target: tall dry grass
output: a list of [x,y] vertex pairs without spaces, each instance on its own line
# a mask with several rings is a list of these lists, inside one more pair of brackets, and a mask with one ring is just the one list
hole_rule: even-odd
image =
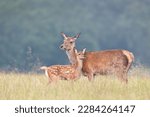
[[114,100],[115,99],[150,99],[150,74],[149,69],[141,68],[134,68],[129,74],[129,82],[127,85],[122,83],[114,76],[97,76],[93,82],[89,82],[87,78],[83,77],[82,77],[78,80],[74,82],[72,81],[59,81],[59,82],[48,85],[47,86],[48,80],[44,74],[36,74],[30,73],[26,74],[16,73],[0,73],[0,99],[9,100],[23,99],[28,100],[28,99],[35,100],[47,100],[60,99],[64,100],[73,99],[90,99],[90,100],[94,99],[98,100],[100,99],[105,100],[110,99]]

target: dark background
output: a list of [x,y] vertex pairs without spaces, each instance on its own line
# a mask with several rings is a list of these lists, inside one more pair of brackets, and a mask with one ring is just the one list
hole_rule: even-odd
[[80,32],[81,32],[81,36],[77,41],[77,47],[79,50],[86,47],[89,51],[93,50],[116,49],[126,49],[133,52],[135,56],[137,62],[146,66],[150,66],[150,0],[0,0],[0,70],[13,70],[26,71],[38,69],[37,68],[42,65],[63,64],[68,64],[68,59],[64,51],[59,49],[59,45],[63,42],[63,38],[61,37],[60,32],[63,32],[70,36],[73,36]]

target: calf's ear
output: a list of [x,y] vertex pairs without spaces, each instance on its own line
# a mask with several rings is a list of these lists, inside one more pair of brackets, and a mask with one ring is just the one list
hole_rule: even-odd
[[76,55],[78,52],[76,48],[75,51]]
[[86,48],[84,48],[82,52],[84,54],[86,52]]

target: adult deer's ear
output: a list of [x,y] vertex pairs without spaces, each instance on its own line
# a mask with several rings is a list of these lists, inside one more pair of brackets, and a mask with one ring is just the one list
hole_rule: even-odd
[[84,54],[86,52],[86,48],[84,48],[82,52]]
[[61,34],[64,38],[65,39],[67,39],[67,37],[62,31]]
[[79,37],[81,33],[79,33],[75,36],[74,37],[75,41],[78,37],[79,39]]

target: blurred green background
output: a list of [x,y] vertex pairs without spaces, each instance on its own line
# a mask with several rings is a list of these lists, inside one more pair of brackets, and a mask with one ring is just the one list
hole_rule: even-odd
[[137,61],[143,65],[150,66],[150,0],[0,0],[0,70],[13,70],[26,71],[33,70],[37,68],[42,65],[65,64],[69,63],[65,52],[59,49],[59,45],[63,43],[63,38],[61,37],[60,32],[63,32],[69,36],[73,36],[80,32],[82,33],[76,44],[78,49],[82,49],[86,47],[88,51],[94,50],[115,49],[126,49],[133,52]]

